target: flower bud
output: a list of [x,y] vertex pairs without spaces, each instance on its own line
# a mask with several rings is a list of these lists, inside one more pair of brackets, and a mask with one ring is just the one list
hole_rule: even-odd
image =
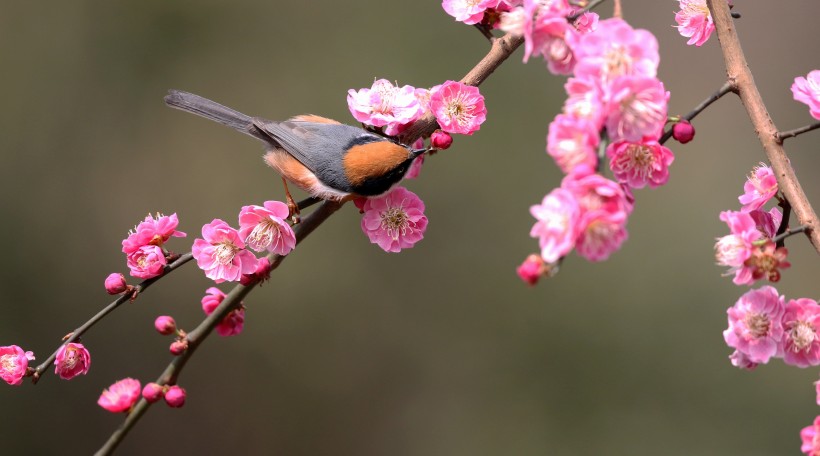
[[535,285],[543,274],[544,270],[544,261],[538,254],[530,254],[525,260],[516,270],[519,277],[526,283],[531,286]]
[[171,343],[169,348],[171,353],[175,356],[179,356],[187,350],[188,346],[187,339],[180,339],[182,340],[177,340]]
[[436,149],[440,150],[444,150],[449,148],[452,144],[453,140],[452,136],[448,133],[441,130],[436,130],[431,136],[431,146]]
[[270,277],[271,264],[267,258],[261,258],[257,264],[257,268],[253,273],[249,274],[243,274],[240,279],[240,283],[245,286],[268,280]]
[[164,398],[166,402],[170,407],[177,408],[181,407],[184,405],[186,397],[186,390],[176,385],[172,385],[165,394]]
[[672,131],[672,135],[676,140],[682,144],[688,143],[694,138],[695,134],[695,130],[693,126],[687,120],[683,119],[674,125]]
[[111,273],[105,280],[105,288],[108,294],[113,295],[120,294],[126,291],[128,288],[125,278],[122,273]]
[[164,388],[160,385],[153,382],[146,384],[142,391],[142,395],[145,400],[150,403],[156,402],[163,397],[164,393]]
[[160,334],[164,335],[168,335],[173,334],[176,330],[176,324],[173,318],[169,316],[158,316],[154,322],[155,328]]

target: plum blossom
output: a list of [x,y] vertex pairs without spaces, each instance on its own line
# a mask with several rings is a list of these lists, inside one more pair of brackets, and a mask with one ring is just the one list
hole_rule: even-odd
[[583,211],[603,210],[624,220],[633,210],[633,200],[630,194],[626,192],[624,187],[594,172],[592,168],[581,166],[577,166],[572,173],[566,176],[562,181],[561,187],[567,189],[575,195]]
[[377,197],[369,198],[363,203],[361,210],[364,214],[361,223],[362,229],[371,241],[387,252],[398,252],[406,248],[411,248],[414,244],[422,239],[427,226],[428,220],[424,213],[425,206],[421,199],[416,195],[403,187],[396,187],[387,194]]
[[802,298],[790,301],[786,304],[785,312],[782,319],[784,334],[782,345],[785,363],[803,368],[820,364],[820,336],[817,332],[820,327],[820,306],[815,300],[807,298]]
[[132,276],[144,279],[148,279],[162,275],[167,262],[165,254],[160,246],[148,244],[140,247],[127,255],[127,265],[130,269],[130,273]]
[[530,212],[537,221],[531,229],[530,236],[534,238],[538,238],[542,259],[548,263],[553,263],[570,252],[574,248],[579,232],[579,224],[581,213],[579,204],[574,194],[564,188],[557,188],[545,196],[541,204],[531,206]]
[[744,194],[739,197],[739,201],[743,206],[741,212],[749,212],[753,210],[759,209],[778,193],[778,184],[772,168],[762,162],[759,166],[752,170],[744,185]]
[[759,209],[748,212],[756,224],[756,228],[760,231],[763,236],[770,239],[776,236],[776,233],[782,221],[782,214],[777,207],[774,207],[768,212]]
[[619,18],[611,18],[597,22],[598,26],[594,33],[578,34],[568,34],[567,39],[576,59],[574,70],[575,77],[597,81],[605,87],[620,76],[639,76],[652,78],[656,76],[659,61],[658,44],[657,40],[651,32],[641,29],[635,30],[626,22]]
[[605,261],[613,253],[618,250],[628,237],[626,227],[626,212],[616,213],[598,209],[585,212],[580,221],[580,233],[576,243],[576,250],[579,255],[592,262]]
[[752,278],[753,272],[752,268],[745,264],[752,255],[755,248],[755,242],[761,239],[762,235],[753,219],[749,214],[735,211],[725,211],[720,213],[720,220],[726,222],[730,230],[730,234],[718,239],[715,248],[717,265],[730,267],[726,275],[734,274],[733,282],[737,285],[746,285],[755,282]]
[[481,124],[486,120],[486,110],[484,100],[477,87],[467,85],[454,81],[446,81],[445,83],[431,88],[430,108],[444,132],[470,135],[479,129]]
[[204,225],[202,229],[202,235],[204,239],[195,239],[192,249],[192,253],[199,267],[204,271],[206,276],[218,283],[226,281],[238,281],[243,274],[249,274],[255,271],[258,260],[251,252],[245,249],[245,244],[240,237],[239,232],[220,219],[214,219],[211,223]]
[[748,370],[754,370],[759,364],[751,361],[747,355],[737,350],[735,350],[729,357],[731,364],[736,367],[741,369]]
[[61,379],[69,380],[78,375],[84,375],[88,372],[91,362],[91,357],[89,352],[81,343],[69,343],[61,346],[57,353],[55,361],[55,372]]
[[595,126],[597,132],[602,125],[605,116],[601,90],[598,84],[592,81],[578,78],[569,78],[564,87],[568,96],[563,107],[563,113],[574,118],[582,118],[587,120]]
[[125,378],[111,385],[108,389],[104,390],[97,402],[101,407],[113,413],[128,412],[139,398],[141,393],[140,384],[138,380],[131,378]]
[[416,93],[418,89],[408,85],[400,87],[396,86],[384,79],[379,79],[374,82],[370,89],[364,88],[358,91],[349,89],[347,99],[349,109],[354,118],[360,122],[377,127],[385,127],[385,133],[392,135],[397,134],[402,127],[413,122],[423,115],[425,111]]
[[791,88],[794,99],[799,102],[809,105],[811,116],[820,121],[820,70],[813,70],[805,77],[796,77]]
[[680,11],[676,12],[675,19],[678,25],[676,27],[682,36],[689,38],[687,45],[691,45],[702,46],[709,38],[715,29],[714,23],[705,0],[679,0]]
[[150,214],[130,232],[128,237],[122,241],[122,251],[127,254],[132,253],[143,246],[150,245],[162,246],[166,242],[172,237],[185,237],[186,233],[176,230],[179,221],[176,213],[166,216],[158,213],[154,218]]
[[598,159],[596,151],[600,140],[600,134],[595,125],[584,119],[563,114],[559,114],[549,125],[547,140],[547,152],[556,162],[559,167],[565,174],[569,174],[579,165],[583,164],[591,168],[596,167]]
[[529,285],[533,287],[545,273],[547,268],[542,257],[536,254],[530,254],[521,265],[516,268],[516,272],[520,279]]
[[773,241],[767,239],[762,245],[756,244],[751,256],[744,262],[744,266],[751,269],[751,282],[764,278],[772,282],[779,282],[781,275],[779,271],[790,267],[790,263],[786,259],[789,251],[784,247],[777,247]]
[[[785,308],[784,297],[779,295],[776,289],[769,286],[765,286],[758,289],[749,291],[740,297],[733,307],[727,310],[729,327],[723,332],[724,339],[728,346],[735,349],[753,363],[766,363],[773,357],[778,357],[782,356],[780,343],[784,329],[781,323]],[[742,359],[738,357],[738,363],[743,363]]]
[[605,152],[610,159],[610,168],[617,180],[633,188],[642,188],[647,185],[653,188],[663,185],[667,182],[669,175],[668,168],[674,160],[674,155],[669,149],[661,145],[656,141],[647,141],[636,143],[625,141],[610,143]]
[[20,347],[15,344],[10,346],[0,346],[0,378],[10,385],[17,386],[22,384],[22,379],[26,376],[29,362],[35,359],[32,351],[25,351]]
[[125,277],[120,273],[111,273],[105,280],[104,284],[107,294],[114,295],[122,293],[128,290],[129,287],[126,282]]
[[[216,330],[219,335],[226,337],[240,334],[244,328],[245,310],[244,304],[240,303],[238,307],[234,309],[216,326]],[[226,296],[222,291],[215,287],[211,287],[206,290],[206,295],[201,299],[202,308],[205,314],[209,315],[213,313]]]
[[457,21],[470,25],[476,24],[482,21],[486,9],[497,7],[499,0],[442,0],[442,8],[450,15],[454,17]]
[[632,142],[639,142],[646,138],[654,140],[661,136],[667,117],[667,106],[670,93],[666,91],[662,82],[653,77],[620,77],[613,81],[610,87],[610,95],[606,122],[607,132],[612,141],[624,140]]
[[246,242],[249,247],[258,252],[267,251],[280,255],[287,255],[296,245],[295,235],[289,224],[285,221],[289,215],[289,210],[287,204],[277,201],[265,201],[262,206],[251,205],[242,207],[239,216],[239,236]]
[[801,452],[809,456],[820,456],[820,416],[817,416],[812,425],[806,427],[801,430],[800,435],[802,443],[801,448]]

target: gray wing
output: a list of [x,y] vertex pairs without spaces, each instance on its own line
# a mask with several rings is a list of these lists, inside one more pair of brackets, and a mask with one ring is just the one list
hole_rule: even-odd
[[277,142],[289,153],[309,169],[324,183],[338,189],[348,189],[351,185],[345,174],[342,164],[345,153],[350,147],[371,142],[385,140],[380,137],[367,132],[360,128],[342,124],[315,123],[311,122],[295,121],[274,122],[254,117],[253,124]]

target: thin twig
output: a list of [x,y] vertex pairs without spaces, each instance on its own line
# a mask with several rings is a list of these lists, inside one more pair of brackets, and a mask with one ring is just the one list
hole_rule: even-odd
[[[681,118],[690,121],[710,105],[725,95],[733,90],[732,85],[727,81],[715,92],[706,99],[704,100],[691,111]],[[672,127],[670,127],[662,136],[659,141],[660,144],[663,144],[671,138],[673,133]]]
[[[779,226],[775,234],[775,238],[777,238],[781,235],[787,231],[790,217],[791,215],[791,206],[788,201],[784,198],[777,197],[780,199],[779,206],[783,209],[781,221]],[[776,247],[783,247],[785,241],[781,240],[778,242],[776,242]]]
[[778,131],[768,112],[757,88],[740,44],[729,9],[728,3],[723,0],[706,0],[714,22],[727,70],[728,81],[736,90],[748,114],[774,172],[780,190],[792,206],[799,223],[808,227],[805,231],[816,251],[820,254],[820,232],[817,217],[789,161],[787,154],[778,140]]
[[802,233],[811,228],[807,225],[803,225],[790,229],[789,229],[773,238],[772,241],[775,242],[777,247],[779,248],[784,246],[784,242],[785,238],[795,234]]
[[589,4],[579,11],[574,14],[567,17],[569,22],[573,22],[586,12],[590,11],[606,0],[593,0]]
[[85,333],[98,322],[121,305],[134,299],[141,293],[151,285],[192,259],[192,255],[190,252],[182,255],[166,267],[162,275],[151,279],[147,279],[135,286],[133,290],[125,293],[104,308],[79,327],[72,332],[70,337],[63,341],[57,349],[42,363],[36,367],[32,376],[32,383],[36,384],[42,376],[43,372],[50,367],[56,358],[57,354],[62,346],[76,341]]
[[781,144],[783,143],[785,139],[798,136],[798,135],[820,128],[820,122],[808,125],[795,129],[783,132],[779,132],[776,134],[778,143]]
[[473,26],[482,33],[483,37],[484,36],[491,42],[495,39],[494,34],[493,36],[491,29],[485,24],[481,23],[477,23]]

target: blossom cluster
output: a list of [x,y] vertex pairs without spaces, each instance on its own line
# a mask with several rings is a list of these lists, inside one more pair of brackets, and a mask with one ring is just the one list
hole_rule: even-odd
[[127,264],[133,277],[148,279],[162,275],[167,262],[168,253],[164,248],[164,244],[172,237],[185,237],[186,233],[176,230],[179,222],[176,212],[168,216],[158,214],[154,217],[149,215],[131,231],[127,237],[122,242],[122,251],[126,254]]
[[733,282],[737,285],[750,285],[763,278],[776,283],[781,277],[780,271],[789,267],[790,263],[786,261],[788,250],[784,247],[778,247],[773,239],[783,222],[780,210],[774,207],[767,211],[762,208],[777,194],[778,185],[771,167],[763,163],[751,172],[744,186],[744,193],[738,199],[743,205],[740,211],[723,211],[719,218],[727,224],[730,234],[717,239],[715,246],[715,257],[718,265],[728,267],[727,275],[733,275]]
[[815,300],[807,298],[792,299],[787,301],[772,286],[764,286],[747,292],[727,311],[729,326],[723,333],[726,344],[736,351],[729,356],[732,364],[739,368],[752,369],[758,365],[767,363],[771,358],[782,358],[786,364],[803,368],[820,365],[820,306]]
[[[538,238],[543,262],[554,264],[574,249],[583,257],[591,261],[603,261],[618,249],[627,238],[626,223],[635,202],[631,190],[646,187],[655,188],[665,184],[669,177],[669,167],[675,159],[673,153],[659,142],[666,122],[669,93],[656,75],[659,60],[657,40],[649,31],[633,28],[622,19],[591,20],[583,27],[567,21],[575,12],[565,1],[528,1],[502,15],[501,28],[524,36],[526,49],[525,60],[531,55],[542,55],[552,73],[572,75],[565,84],[567,97],[562,110],[549,125],[546,150],[566,176],[559,187],[544,197],[542,204],[531,207],[531,213],[537,220],[531,231],[531,236]],[[614,181],[600,175],[601,164],[605,159]],[[530,284],[534,278],[523,275],[521,271],[536,271],[535,267],[519,269],[519,275]]]
[[[29,366],[29,362],[35,359],[33,352],[24,350],[16,345],[0,346],[0,378],[7,383],[14,386],[21,386],[23,378],[34,374],[34,370]],[[80,343],[74,342],[64,344],[56,351],[54,364],[56,375],[65,380],[69,380],[79,375],[86,375],[89,369],[91,362],[90,352]]]
[[150,404],[164,398],[169,407],[178,408],[184,405],[186,397],[186,390],[176,385],[160,385],[156,383],[147,383],[143,389],[139,380],[131,378],[126,378],[116,382],[103,391],[97,402],[102,408],[113,413],[129,413],[141,396]]

